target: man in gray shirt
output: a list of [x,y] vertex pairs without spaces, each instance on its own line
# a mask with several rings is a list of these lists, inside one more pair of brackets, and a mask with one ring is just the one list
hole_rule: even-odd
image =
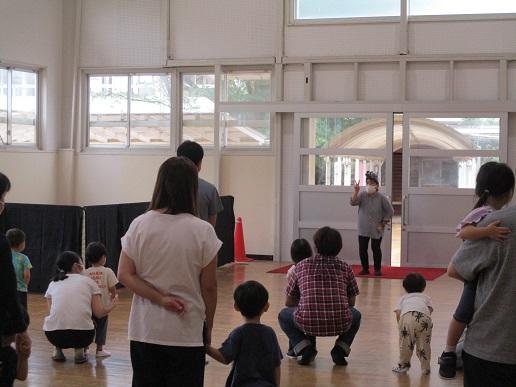
[[506,241],[502,242],[486,238],[475,241],[465,241],[453,257],[448,269],[449,276],[464,281],[478,280],[475,298],[475,312],[467,330],[462,358],[464,363],[464,386],[476,386],[483,387],[490,386],[503,387],[516,386],[516,206],[490,213],[479,223],[478,227],[486,226],[495,221],[501,221],[501,225],[512,230]]
[[[198,217],[211,223],[214,228],[216,224],[217,214],[223,210],[223,206],[216,187],[210,183],[199,177],[198,182]],[[177,148],[177,156],[182,156],[191,160],[197,167],[200,173],[204,152],[201,145],[192,141],[186,140]]]

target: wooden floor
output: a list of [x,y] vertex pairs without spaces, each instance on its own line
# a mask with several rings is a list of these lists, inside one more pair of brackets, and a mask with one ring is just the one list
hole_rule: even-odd
[[[432,298],[435,310],[433,317],[434,326],[432,342],[432,370],[429,376],[421,375],[417,358],[413,357],[413,367],[407,375],[399,376],[390,370],[397,361],[398,353],[397,345],[398,337],[393,309],[397,300],[403,293],[400,280],[374,279],[357,279],[361,293],[357,298],[357,308],[362,312],[362,325],[353,345],[348,367],[334,367],[329,353],[334,340],[330,338],[318,339],[318,355],[314,363],[308,367],[299,366],[295,361],[285,358],[281,364],[282,386],[308,387],[319,386],[462,386],[462,373],[458,374],[457,379],[449,381],[440,379],[438,373],[437,358],[443,348],[448,323],[461,291],[461,284],[447,277],[443,276],[428,283],[426,293]],[[127,322],[131,298],[130,294],[122,293],[120,305],[110,314],[107,349],[113,353],[111,357],[101,361],[91,360],[87,363],[76,366],[73,362],[73,350],[64,350],[69,359],[64,363],[56,363],[51,360],[51,348],[42,331],[42,320],[46,313],[46,303],[41,295],[29,294],[29,310],[31,317],[30,333],[33,340],[33,352],[29,362],[29,376],[27,382],[16,382],[15,386],[96,386],[129,386],[131,381],[131,368],[127,335]],[[283,351],[287,350],[287,340],[277,324],[277,315],[284,301],[285,276],[281,274],[266,274],[268,270],[282,265],[270,262],[254,262],[247,265],[229,266],[218,269],[219,299],[213,336],[214,343],[218,345],[233,328],[242,323],[241,316],[233,310],[232,293],[234,286],[245,280],[252,279],[262,282],[269,290],[271,307],[263,317],[263,323],[270,325],[275,329]],[[206,369],[205,386],[223,386],[230,368],[211,359]]]

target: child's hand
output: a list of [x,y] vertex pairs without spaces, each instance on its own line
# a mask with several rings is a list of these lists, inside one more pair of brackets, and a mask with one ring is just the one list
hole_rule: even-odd
[[23,332],[25,333],[18,334],[15,341],[16,345],[16,350],[19,355],[19,356],[28,358],[30,356],[31,352],[31,345],[32,345],[30,337],[27,332]]
[[509,228],[505,227],[499,227],[500,223],[502,222],[498,220],[498,221],[493,222],[487,226],[486,227],[488,234],[489,238],[499,241],[503,241],[507,239],[508,235],[511,231]]
[[171,295],[166,295],[162,297],[160,304],[161,306],[170,311],[175,312],[181,315],[185,313],[186,309],[185,306],[184,301],[178,298]]
[[354,191],[357,195],[359,193],[360,189],[360,180],[357,181],[359,182],[356,181],[355,180],[353,185],[354,187]]

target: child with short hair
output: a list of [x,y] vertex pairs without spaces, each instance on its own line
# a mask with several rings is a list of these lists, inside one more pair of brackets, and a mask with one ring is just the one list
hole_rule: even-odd
[[311,257],[313,254],[310,244],[305,238],[300,238],[293,241],[291,245],[290,254],[291,252],[291,258],[294,263],[289,269],[287,273],[287,282],[288,282],[295,268],[296,264],[300,262],[304,259]]
[[[84,271],[84,274],[88,276],[96,282],[101,292],[102,305],[106,306],[110,304],[110,300],[114,299],[116,295],[116,287],[118,280],[116,276],[112,270],[105,266],[107,258],[107,251],[104,245],[100,242],[90,242],[86,248],[85,255],[87,260],[92,266]],[[95,342],[97,346],[96,353],[96,358],[109,357],[111,353],[103,349],[106,341],[108,321],[108,315],[100,319],[93,317],[95,325]]]
[[32,265],[28,257],[21,252],[25,250],[26,244],[26,235],[21,229],[15,228],[7,230],[6,236],[12,251],[12,261],[15,271],[17,279],[17,289],[19,300],[27,312],[28,308],[27,299],[28,286],[30,279],[30,272]]
[[406,373],[411,366],[410,362],[415,345],[416,350],[416,354],[420,361],[423,375],[430,374],[430,364],[431,350],[430,346],[433,323],[430,316],[433,311],[433,309],[430,297],[422,293],[426,287],[426,280],[420,273],[408,273],[403,282],[403,287],[407,293],[401,297],[395,310],[394,310],[398,322],[399,334],[400,359],[398,365],[391,370],[398,373]]
[[246,385],[275,386],[280,386],[280,366],[282,355],[275,332],[271,327],[261,324],[260,319],[262,314],[267,311],[269,307],[267,289],[257,281],[247,281],[238,286],[234,292],[234,308],[242,314],[245,323],[231,332],[229,336],[223,343],[221,347],[217,349],[210,345],[207,346],[207,354],[224,365],[234,362],[226,383],[226,387],[234,387]]

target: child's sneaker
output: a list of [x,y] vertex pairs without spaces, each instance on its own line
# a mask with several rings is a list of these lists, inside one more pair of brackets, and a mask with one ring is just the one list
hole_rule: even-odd
[[286,354],[286,357],[290,359],[298,359],[298,357],[295,353],[293,349],[289,349]]
[[96,358],[103,358],[111,356],[111,353],[107,351],[103,350],[99,351],[97,351],[96,354]]
[[75,356],[74,360],[75,364],[79,364],[87,362],[88,358],[84,348],[75,348]]
[[406,364],[399,364],[395,367],[392,368],[392,371],[398,373],[406,373],[410,368],[410,364],[404,363]]
[[63,362],[67,359],[66,358],[61,348],[55,347],[53,351],[52,358],[54,361],[59,362]]
[[456,370],[457,356],[455,352],[443,352],[441,356],[440,356],[438,360],[438,364],[440,365],[439,370],[439,374],[442,378],[447,379],[451,379],[455,378],[456,374]]

